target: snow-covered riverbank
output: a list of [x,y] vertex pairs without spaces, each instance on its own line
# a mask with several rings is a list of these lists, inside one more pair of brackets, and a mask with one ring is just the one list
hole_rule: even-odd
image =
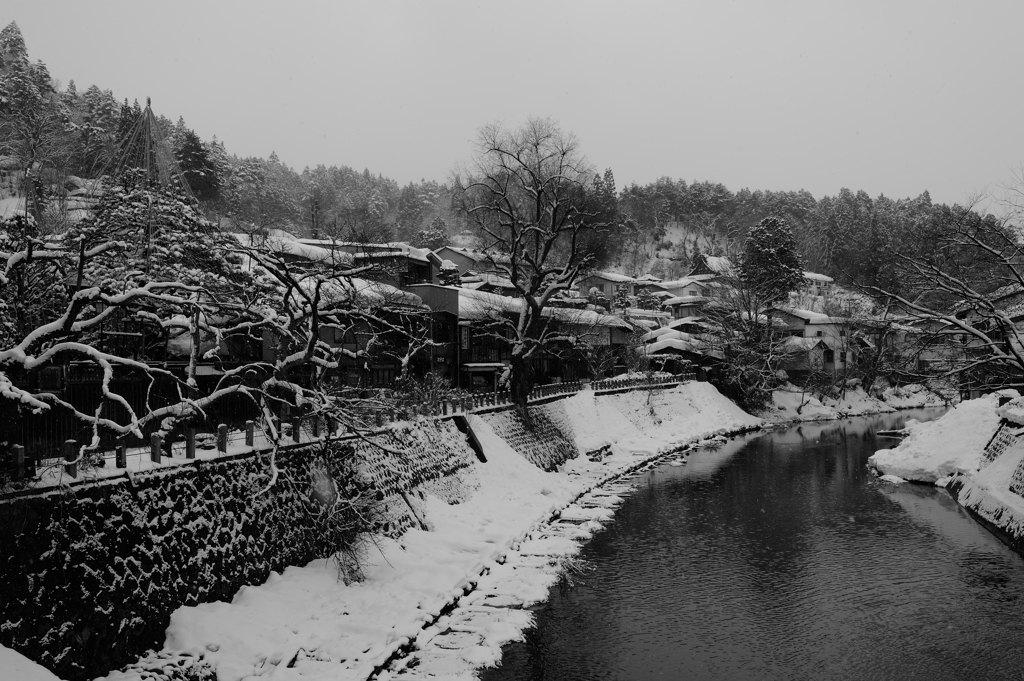
[[898,447],[876,452],[869,460],[869,464],[883,475],[883,479],[898,483],[907,480],[947,486],[960,504],[989,525],[1005,540],[1020,551],[1024,549],[1024,436],[1024,401],[1016,391],[1009,390],[962,403],[934,422],[908,424],[909,435]]
[[894,412],[903,409],[946,406],[947,402],[942,396],[920,385],[910,385],[897,388],[887,388],[882,392],[881,399],[871,396],[860,386],[851,387],[833,397],[820,398],[796,386],[788,384],[782,388],[773,392],[773,404],[762,416],[767,420],[780,423],[833,420],[845,417]]
[[[141,679],[168,666],[204,661],[225,681],[268,675],[284,679],[365,679],[400,650],[425,644],[444,633],[437,628],[438,618],[451,604],[514,562],[505,560],[514,553],[518,562],[553,564],[572,550],[564,543],[593,531],[596,522],[608,517],[615,499],[569,507],[580,496],[666,452],[720,434],[757,428],[764,422],[743,412],[707,383],[690,383],[670,390],[640,391],[598,397],[590,390],[543,406],[551,420],[584,452],[605,451],[599,461],[578,455],[556,472],[542,472],[500,438],[483,417],[469,417],[487,459],[415,501],[427,529],[411,529],[398,539],[375,537],[362,560],[363,581],[346,584],[333,561],[321,560],[274,575],[263,585],[244,588],[230,601],[179,608],[172,616],[164,651],[127,670],[108,675],[109,680]],[[487,621],[458,651],[468,669],[498,658],[502,644],[517,637],[529,621]],[[541,569],[520,580],[513,596],[521,602],[543,599],[558,570]],[[589,521],[567,529],[559,541],[530,537],[558,513]],[[460,488],[460,504],[445,503],[455,486]]]
[[879,451],[869,459],[868,464],[884,475],[893,475],[906,480],[934,483],[956,473],[973,474],[979,469],[984,447],[991,438],[999,422],[997,396],[987,396],[961,403],[937,420],[924,423],[912,421],[906,425],[907,437],[895,447]]

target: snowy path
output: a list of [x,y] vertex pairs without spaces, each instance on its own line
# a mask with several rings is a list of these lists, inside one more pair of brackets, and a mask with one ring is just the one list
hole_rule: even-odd
[[[546,599],[548,587],[557,579],[561,559],[578,551],[578,542],[610,515],[615,502],[614,489],[594,489],[680,446],[727,432],[757,428],[763,421],[747,415],[706,384],[695,383],[658,394],[656,416],[647,397],[628,394],[597,403],[601,418],[593,418],[594,393],[581,394],[564,402],[579,405],[579,420],[569,408],[575,432],[600,432],[612,452],[598,463],[581,456],[567,463],[563,472],[548,473],[536,468],[498,436],[482,418],[470,416],[488,461],[466,471],[460,483],[470,492],[462,503],[450,505],[428,494],[421,501],[428,530],[410,530],[397,540],[379,538],[363,562],[364,581],[345,586],[332,562],[320,560],[273,575],[265,585],[243,588],[230,603],[218,602],[179,608],[172,616],[163,653],[106,678],[116,681],[139,681],[171,660],[200,659],[214,668],[220,681],[267,678],[293,680],[366,679],[403,651],[411,653],[395,667],[425,673],[427,669],[459,666],[460,674],[500,657],[500,645],[515,638],[529,622],[522,605]],[[548,523],[558,514],[564,522]]]
[[508,551],[503,562],[480,579],[475,590],[461,599],[456,608],[423,631],[415,642],[413,651],[391,663],[377,679],[472,679],[476,668],[497,664],[501,658],[501,647],[506,643],[522,639],[522,632],[533,625],[533,616],[526,608],[547,599],[549,588],[557,582],[567,570],[571,580],[574,568],[565,561],[579,552],[581,542],[590,538],[595,530],[612,517],[612,510],[623,501],[621,495],[633,489],[630,483],[618,481],[589,492],[561,512],[559,519],[532,533],[524,542]]

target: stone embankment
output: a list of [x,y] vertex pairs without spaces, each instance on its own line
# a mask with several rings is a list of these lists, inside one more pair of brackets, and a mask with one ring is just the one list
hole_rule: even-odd
[[[279,479],[267,489],[266,454],[248,452],[91,484],[57,488],[0,501],[0,540],[9,548],[0,567],[0,644],[30,656],[66,679],[86,679],[117,666],[110,679],[215,678],[225,681],[269,674],[284,678],[365,679],[419,645],[451,643],[462,632],[461,664],[485,663],[522,629],[522,622],[480,621],[476,630],[444,620],[459,599],[482,598],[480,607],[543,596],[569,551],[560,541],[584,536],[609,515],[615,497],[582,495],[660,455],[708,437],[760,427],[761,421],[744,413],[707,384],[694,382],[602,394],[587,390],[530,407],[535,429],[528,432],[512,411],[497,409],[392,424],[369,438],[308,443],[278,454]],[[504,594],[477,588],[504,570],[524,570],[527,562],[540,571]],[[352,513],[377,529],[366,541],[352,543]],[[558,537],[539,530],[558,515]],[[337,500],[362,499],[354,508]],[[149,646],[160,651],[137,659]]]

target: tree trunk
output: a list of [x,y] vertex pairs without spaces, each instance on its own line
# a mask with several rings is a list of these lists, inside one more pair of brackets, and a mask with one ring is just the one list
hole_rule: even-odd
[[526,427],[532,430],[532,424],[528,409],[528,399],[534,386],[535,376],[534,368],[530,359],[514,353],[511,360],[510,390],[512,401],[519,412]]

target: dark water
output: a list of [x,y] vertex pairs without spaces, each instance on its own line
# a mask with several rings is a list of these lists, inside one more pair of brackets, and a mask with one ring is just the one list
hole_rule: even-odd
[[858,679],[1023,679],[1024,670],[1024,561],[962,511],[943,489],[917,485],[894,486],[876,481],[864,468],[868,456],[895,441],[874,437],[875,430],[901,427],[906,417],[928,420],[941,412],[921,411],[813,425],[732,441],[717,451],[695,452],[686,467],[662,467],[638,477],[639,487],[616,513],[616,519],[584,547],[582,555],[593,568],[568,594],[553,590],[549,602],[537,610],[537,629],[528,633],[527,642],[506,646],[502,667],[482,672],[482,679]]

